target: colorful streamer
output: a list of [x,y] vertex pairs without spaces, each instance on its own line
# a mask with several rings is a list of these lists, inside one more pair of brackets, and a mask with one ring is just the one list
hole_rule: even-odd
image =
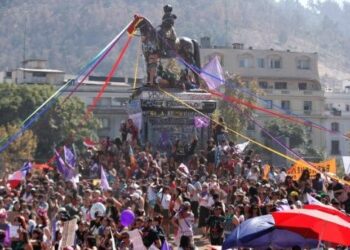
[[139,61],[141,46],[141,39],[140,41],[137,48],[137,55],[135,67],[134,80],[133,85],[133,89],[136,89],[137,78],[138,74]]
[[133,36],[129,36],[127,41],[123,48],[122,48],[121,52],[112,68],[107,77],[104,84],[103,85],[96,97],[94,98],[92,103],[88,108],[85,115],[85,118],[86,120],[90,112],[92,112],[95,108],[100,99],[104,93],[106,89],[110,83],[110,81],[118,67],[129,45],[131,41],[132,37]]
[[81,80],[71,92],[68,96],[66,96],[62,103],[63,104],[65,103],[67,99],[71,97],[71,96],[81,85],[85,80],[92,72],[101,62],[109,53],[122,36],[127,30],[132,23],[131,21],[130,23],[126,25],[122,31],[102,50],[94,59],[96,60],[96,64],[92,65],[91,67],[88,71],[88,72],[85,77]]
[[[30,115],[20,124],[21,128],[16,132],[12,135],[8,137],[1,140],[1,143],[7,140],[0,148],[0,153],[4,151],[7,147],[19,137],[37,121],[41,115],[43,115],[53,104],[63,92],[63,91],[73,83],[74,85],[75,81],[74,80],[70,80],[60,88],[42,104]],[[91,73],[101,62],[107,55],[111,51],[114,46],[119,40],[122,35],[126,32],[129,27],[133,22],[133,21],[126,25],[125,27],[107,46],[103,49],[81,70],[76,78],[76,80],[83,76],[83,78],[78,84],[63,101],[62,105],[77,89]],[[83,74],[87,71],[88,71],[84,77]]]

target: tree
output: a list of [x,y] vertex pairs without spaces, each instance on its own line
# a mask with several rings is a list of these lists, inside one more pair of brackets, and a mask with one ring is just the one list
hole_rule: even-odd
[[[224,100],[220,100],[218,103],[218,112],[217,116],[222,116],[227,126],[232,129],[238,132],[242,131],[248,124],[248,120],[243,117],[246,116],[251,116],[253,113],[252,109],[246,106],[238,104],[232,104]],[[256,95],[258,91],[256,84],[254,81],[248,83],[241,80],[240,76],[234,75],[235,76],[230,76],[225,85],[225,92],[224,90],[226,96],[233,96],[240,99],[250,102],[254,103],[255,101],[254,95]],[[236,141],[237,136],[230,133],[230,138]],[[244,92],[251,92],[251,95],[244,94]],[[244,89],[245,91],[240,90]]]
[[[63,106],[60,98],[57,103],[48,111],[33,125],[32,130],[37,139],[37,147],[35,151],[35,160],[46,161],[53,154],[53,147],[61,145],[65,143],[70,143],[75,140],[94,134],[99,125],[96,119],[91,115],[86,120],[84,119],[85,111],[84,103],[77,98],[70,98]],[[5,115],[0,116],[0,126],[10,123],[14,123],[19,124],[23,120],[34,110],[50,96],[53,94],[54,90],[52,86],[48,85],[22,85],[0,84],[0,113]]]
[[[3,164],[10,166],[10,169],[17,169],[20,163],[27,160],[32,160],[37,146],[37,138],[31,130],[27,130],[23,135],[9,146],[0,156],[0,158]],[[11,124],[0,126],[0,135],[4,137],[8,137],[15,133],[19,128],[17,125]]]
[[[265,123],[265,129],[274,137],[279,139],[284,138],[289,138],[289,147],[294,151],[299,153],[304,159],[316,162],[320,161],[324,159],[323,153],[319,150],[312,147],[311,143],[310,132],[308,132],[308,128],[297,124],[273,119]],[[262,136],[265,140],[265,143],[271,144],[272,139],[263,132],[262,131]]]

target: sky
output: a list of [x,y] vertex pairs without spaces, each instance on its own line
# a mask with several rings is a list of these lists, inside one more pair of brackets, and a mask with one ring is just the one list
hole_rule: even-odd
[[[345,2],[350,2],[350,0],[334,0],[332,1],[337,2],[341,7],[342,5],[342,3]],[[305,6],[307,5],[308,1],[309,0],[299,0],[299,2]],[[324,0],[321,0],[322,3]]]

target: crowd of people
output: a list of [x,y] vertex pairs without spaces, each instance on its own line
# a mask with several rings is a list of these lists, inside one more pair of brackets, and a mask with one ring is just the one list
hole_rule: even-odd
[[[300,208],[308,202],[307,194],[326,204],[329,204],[350,214],[350,187],[320,174],[311,180],[309,171],[305,169],[299,180],[294,180],[288,175],[284,166],[270,166],[269,172],[264,171],[264,164],[259,155],[248,149],[243,152],[239,151],[234,142],[228,141],[221,131],[216,131],[216,138],[210,138],[205,149],[197,148],[197,137],[181,145],[187,145],[185,151],[179,148],[180,143],[175,143],[171,152],[160,152],[147,145],[143,147],[138,145],[136,132],[127,124],[128,128],[122,138],[114,141],[108,140],[96,149],[89,148],[79,156],[76,167],[81,176],[79,182],[75,184],[66,180],[55,171],[31,171],[17,188],[9,188],[7,176],[3,177],[0,189],[0,241],[2,249],[60,249],[64,223],[76,218],[78,224],[71,233],[75,234],[74,244],[63,249],[139,249],[130,233],[136,230],[141,237],[144,249],[162,249],[168,243],[179,249],[196,249],[194,236],[199,234],[213,245],[221,245],[232,230],[245,220],[281,209],[291,209]],[[96,165],[105,170],[110,189],[101,189],[96,173],[101,171],[90,167]],[[121,223],[120,214],[127,209],[132,210],[135,216],[133,223],[126,227]],[[103,204],[105,211],[101,212],[92,209],[95,203]],[[127,132],[132,134],[131,142],[127,140]]]

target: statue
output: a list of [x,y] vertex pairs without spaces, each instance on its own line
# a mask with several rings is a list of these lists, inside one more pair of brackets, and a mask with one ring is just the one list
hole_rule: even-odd
[[179,63],[176,57],[182,58],[186,63],[200,68],[200,59],[198,42],[190,38],[184,37],[177,37],[174,26],[177,16],[172,13],[172,5],[165,5],[163,8],[164,12],[161,25],[156,30],[149,20],[143,17],[135,16],[135,19],[140,19],[135,28],[140,29],[142,45],[142,50],[145,58],[147,70],[147,85],[152,86],[159,85],[163,87],[180,88],[186,90],[194,88],[198,88],[199,83],[199,79],[196,73]]
[[174,14],[172,14],[172,7],[171,5],[167,5],[163,7],[164,13],[160,27],[157,32],[158,37],[162,41],[159,43],[160,47],[160,52],[162,56],[163,57],[168,58],[172,58],[176,56],[176,51],[175,53],[176,45],[176,37],[177,39],[176,33],[174,27],[175,19],[178,17]]

